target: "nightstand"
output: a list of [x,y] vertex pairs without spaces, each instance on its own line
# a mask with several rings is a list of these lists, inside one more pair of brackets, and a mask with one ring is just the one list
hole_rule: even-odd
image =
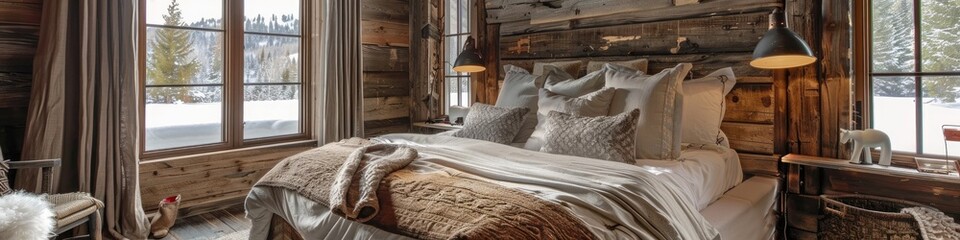
[[947,175],[919,172],[915,169],[891,166],[851,164],[845,159],[838,159],[789,154],[782,158],[783,168],[786,172],[786,186],[783,193],[787,239],[816,239],[818,231],[818,219],[821,209],[819,194],[862,194],[907,200],[935,207],[954,217],[960,216],[960,177],[955,173]]
[[447,131],[451,130],[455,130],[462,129],[464,125],[454,125],[446,123],[431,123],[419,122],[413,124],[413,132],[417,133],[428,134],[433,134]]

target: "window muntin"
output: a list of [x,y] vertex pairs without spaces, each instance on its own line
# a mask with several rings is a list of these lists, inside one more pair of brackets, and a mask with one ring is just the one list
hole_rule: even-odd
[[[871,127],[885,131],[890,136],[893,150],[921,155],[943,156],[945,152],[941,126],[945,124],[960,124],[960,106],[957,102],[960,95],[960,43],[960,15],[955,14],[960,10],[960,0],[874,0],[871,7],[871,25],[872,53],[870,79]],[[952,155],[960,154],[960,144],[952,144],[948,147]]]
[[467,0],[445,0],[444,5],[445,13],[444,26],[444,78],[445,110],[452,106],[466,106],[470,105],[470,82],[471,78],[469,73],[464,73],[453,71],[454,62],[461,51],[466,40],[471,35],[470,8],[470,2]]
[[[145,156],[158,152],[164,152],[163,156],[174,155],[182,149],[228,149],[259,142],[305,137],[303,106],[302,48],[301,5],[300,0],[247,0],[243,1],[179,0],[145,0],[143,33],[147,36],[141,45],[146,54],[143,58],[143,112],[142,147]],[[241,8],[243,17],[226,17],[240,15]],[[230,60],[239,58],[243,61]]]

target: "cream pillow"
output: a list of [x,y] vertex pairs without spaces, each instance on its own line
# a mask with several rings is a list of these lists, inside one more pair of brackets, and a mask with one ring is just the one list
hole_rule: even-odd
[[682,139],[682,143],[703,144],[708,144],[717,145],[721,143],[720,126],[726,110],[725,96],[730,92],[736,83],[736,78],[732,69],[728,67],[716,71],[702,78],[685,81],[683,83],[683,96],[684,100],[682,126],[683,130]]
[[512,142],[519,143],[525,142],[533,132],[537,124],[538,86],[543,85],[537,81],[542,81],[540,77],[529,73],[524,69],[511,65],[504,65],[505,77],[498,96],[495,106],[507,108],[516,107],[523,107],[531,110],[524,116],[523,124]]
[[680,63],[676,67],[666,69],[654,75],[646,75],[640,71],[613,64],[605,64],[606,87],[612,87],[617,88],[613,101],[610,107],[610,116],[634,110],[639,108],[641,113],[636,136],[636,157],[643,159],[675,159],[679,157],[681,146],[683,99],[681,82],[693,66],[688,63]]
[[603,69],[603,66],[608,63],[626,67],[643,72],[647,72],[648,66],[648,59],[635,59],[637,60],[619,61],[589,61],[587,67],[587,73],[592,72]]
[[547,73],[543,76],[544,82],[543,88],[550,90],[552,92],[562,95],[574,97],[578,97],[598,90],[604,87],[604,69],[592,72],[580,78],[576,79],[559,68],[555,66],[548,66],[543,67]]
[[538,123],[535,130],[525,144],[524,148],[536,151],[539,151],[543,143],[543,138],[545,131],[544,127],[545,121],[549,112],[555,111],[580,116],[592,117],[597,116],[606,116],[615,91],[613,88],[603,88],[603,89],[578,97],[571,97],[558,94],[545,89],[540,89],[537,115]]
[[533,74],[538,76],[546,74],[545,66],[553,66],[557,67],[561,69],[568,74],[575,77],[580,75],[580,69],[583,63],[579,60],[572,61],[568,61],[552,62],[547,63],[543,62],[534,62]]

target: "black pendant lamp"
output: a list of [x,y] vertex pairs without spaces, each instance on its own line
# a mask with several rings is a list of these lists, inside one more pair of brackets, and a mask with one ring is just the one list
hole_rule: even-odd
[[478,49],[476,47],[474,38],[472,36],[468,36],[463,49],[455,61],[454,65],[453,70],[459,72],[467,72],[469,73],[485,71],[484,63]]
[[770,30],[763,37],[756,47],[753,53],[753,59],[750,63],[751,66],[763,69],[784,69],[804,66],[814,63],[817,59],[814,55],[809,45],[797,34],[787,28],[783,11],[778,8],[770,15]]

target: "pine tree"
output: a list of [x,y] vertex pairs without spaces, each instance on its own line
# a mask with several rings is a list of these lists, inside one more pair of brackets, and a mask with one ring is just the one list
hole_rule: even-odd
[[[154,39],[149,43],[153,52],[147,60],[147,75],[153,84],[159,85],[168,84],[189,84],[200,69],[197,60],[190,57],[193,50],[190,32],[185,30],[169,28],[158,28]],[[193,102],[188,88],[162,88],[152,92],[151,97],[162,102]],[[177,1],[173,0],[167,9],[167,14],[163,15],[164,25],[171,26],[185,26]]]
[[[921,17],[922,41],[922,69],[926,72],[944,72],[960,70],[960,32],[960,0],[923,0],[921,8],[923,12]],[[931,97],[941,102],[956,102],[960,94],[960,79],[952,77],[926,77],[923,82],[924,97]]]
[[[913,40],[913,26],[912,15],[913,9],[912,0],[875,0],[873,4],[873,72],[912,72],[914,67]],[[873,79],[873,93],[877,96],[904,97],[914,97],[914,81],[908,77],[885,77]]]

